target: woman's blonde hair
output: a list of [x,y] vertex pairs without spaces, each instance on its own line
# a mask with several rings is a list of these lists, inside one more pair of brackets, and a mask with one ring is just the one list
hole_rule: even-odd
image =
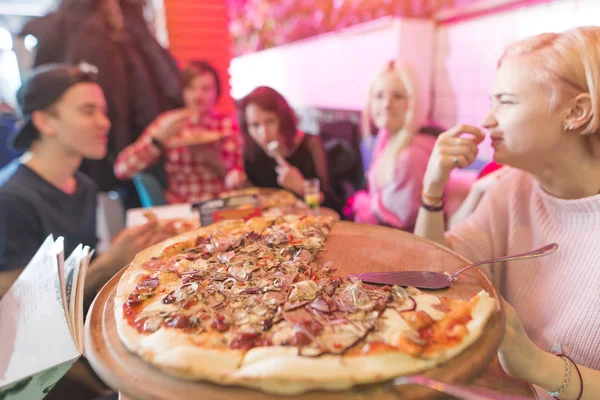
[[531,57],[536,63],[536,78],[550,88],[550,111],[554,111],[563,101],[583,93],[590,94],[592,109],[592,117],[580,134],[590,137],[591,148],[595,157],[600,157],[600,82],[600,27],[589,26],[571,29],[561,33],[545,33],[516,42],[508,47],[499,61],[498,68],[507,58],[523,56]]
[[375,75],[369,88],[366,105],[361,117],[361,131],[365,142],[371,147],[374,143],[371,132],[373,123],[371,112],[371,102],[374,95],[373,88],[375,81],[384,74],[391,73],[395,74],[401,81],[406,90],[408,105],[402,128],[397,132],[390,132],[390,139],[378,160],[374,160],[371,170],[377,186],[382,186],[394,180],[395,161],[404,148],[409,145],[425,118],[426,110],[423,103],[418,80],[412,67],[396,60],[391,60]]

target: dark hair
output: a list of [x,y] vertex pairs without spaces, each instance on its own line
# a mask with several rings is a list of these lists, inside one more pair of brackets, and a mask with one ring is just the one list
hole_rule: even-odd
[[212,65],[205,61],[191,61],[186,68],[182,71],[181,78],[181,85],[183,90],[189,87],[194,79],[200,75],[207,73],[211,74],[214,78],[216,86],[217,96],[217,100],[221,95],[221,88],[220,79],[216,70]]
[[[277,116],[279,120],[279,129],[283,136],[285,142],[288,147],[292,146],[298,131],[297,128],[297,118],[293,110],[285,98],[278,91],[266,86],[262,86],[257,88],[238,102],[238,120],[240,125],[240,129],[245,138],[250,137],[246,117],[246,109],[250,104],[254,104],[266,111],[274,112]],[[249,143],[255,143],[252,139]]]
[[46,64],[33,69],[17,93],[17,99],[24,122],[20,128],[9,137],[8,146],[15,150],[27,150],[35,140],[39,139],[39,133],[32,120],[32,115],[35,111],[48,110],[54,105],[69,88],[80,83],[96,83],[96,73],[90,65],[87,69],[64,64]]

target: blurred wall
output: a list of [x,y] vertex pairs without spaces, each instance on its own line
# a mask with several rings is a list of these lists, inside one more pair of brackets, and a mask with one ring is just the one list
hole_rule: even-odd
[[[433,117],[448,127],[458,123],[479,124],[485,115],[490,105],[489,97],[495,73],[497,62],[507,44],[518,39],[544,32],[559,32],[575,26],[598,25],[600,20],[600,0],[552,0],[543,2],[535,1],[530,4],[471,18],[462,18],[439,24],[436,32],[435,61],[433,80]],[[491,160],[492,150],[487,142],[480,146],[480,159]]]
[[427,110],[430,102],[431,73],[433,65],[434,21],[422,19],[405,19],[386,17],[354,26],[336,32],[328,33],[254,53],[234,58],[231,65],[232,85],[232,95],[236,98],[243,97],[256,87],[263,85],[271,86],[282,93],[294,107],[303,107],[307,106],[334,109],[362,110],[366,102],[368,88],[372,78],[388,60],[400,59],[412,65],[423,89],[423,99]]
[[205,60],[211,63],[218,71],[222,82],[222,96],[217,107],[221,112],[233,112],[235,108],[233,100],[229,95],[230,91],[229,76],[229,66],[231,58],[231,39],[228,28],[227,0],[163,0],[165,21],[168,34],[169,49],[177,60],[183,69],[190,60]]

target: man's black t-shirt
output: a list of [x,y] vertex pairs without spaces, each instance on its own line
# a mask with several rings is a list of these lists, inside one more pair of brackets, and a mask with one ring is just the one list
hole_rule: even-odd
[[25,267],[48,235],[52,233],[55,238],[63,236],[65,240],[65,254],[68,256],[80,242],[93,248],[97,245],[96,228],[96,187],[93,181],[81,172],[76,174],[77,187],[75,193],[67,194],[54,186],[26,166],[16,160],[0,170],[0,271],[6,271]]

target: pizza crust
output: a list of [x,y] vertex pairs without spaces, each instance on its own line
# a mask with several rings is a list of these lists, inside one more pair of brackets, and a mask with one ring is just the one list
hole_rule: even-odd
[[332,391],[348,389],[356,385],[386,381],[402,375],[412,374],[433,368],[451,359],[466,349],[479,338],[489,318],[495,310],[497,302],[482,290],[478,295],[479,299],[473,310],[472,319],[467,325],[469,332],[459,344],[433,358],[418,358],[399,351],[362,356],[358,355],[339,356],[327,355],[316,357],[304,357],[297,355],[297,349],[286,347],[261,347],[252,349],[246,355],[238,371],[234,372],[232,381],[237,384],[255,388],[275,394],[292,395],[312,390],[327,390]]

